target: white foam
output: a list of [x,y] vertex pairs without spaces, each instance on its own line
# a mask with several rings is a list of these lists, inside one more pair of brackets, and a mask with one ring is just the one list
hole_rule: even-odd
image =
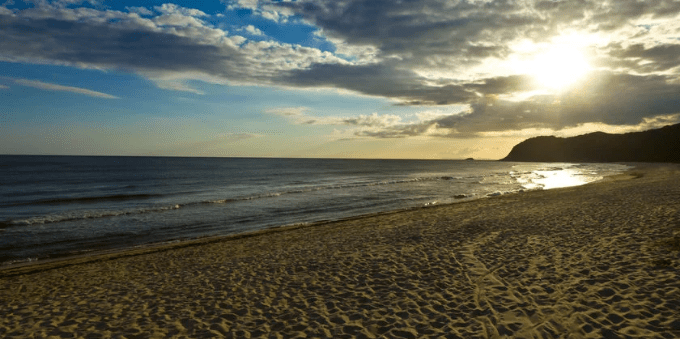
[[36,225],[72,221],[113,217],[136,214],[140,214],[160,212],[179,209],[183,206],[179,204],[174,204],[176,205],[150,208],[127,209],[123,210],[88,211],[77,211],[61,214],[46,215],[16,220],[9,220],[5,223],[12,225]]

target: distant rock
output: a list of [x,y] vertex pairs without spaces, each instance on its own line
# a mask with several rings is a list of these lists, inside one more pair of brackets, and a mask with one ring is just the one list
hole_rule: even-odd
[[467,158],[464,160],[468,161],[472,161],[475,159],[473,158]]
[[516,145],[502,161],[559,162],[669,162],[680,163],[680,123],[652,130],[622,134],[609,134],[601,132],[597,132],[569,138],[562,138],[551,136],[543,136],[528,139]]

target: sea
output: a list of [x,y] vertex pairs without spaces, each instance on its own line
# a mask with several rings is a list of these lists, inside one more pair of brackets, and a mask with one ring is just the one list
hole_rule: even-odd
[[402,209],[421,208],[528,191],[586,184],[630,168],[622,164],[568,163],[522,163],[495,161],[434,160],[391,160],[140,157],[98,156],[38,156],[0,155],[0,266],[99,251],[131,248],[150,244],[182,241],[210,236],[230,235],[281,226],[337,220],[355,216]]

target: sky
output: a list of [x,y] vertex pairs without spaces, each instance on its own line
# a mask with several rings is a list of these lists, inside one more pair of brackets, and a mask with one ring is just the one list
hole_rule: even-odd
[[0,0],[0,154],[24,154],[342,158],[497,159],[506,156],[515,144],[538,135],[573,136],[595,131],[622,133],[651,129],[680,122],[680,1],[500,0],[220,0],[208,1]]

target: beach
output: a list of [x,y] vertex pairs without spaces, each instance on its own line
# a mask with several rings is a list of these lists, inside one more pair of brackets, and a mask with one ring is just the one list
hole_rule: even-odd
[[680,176],[678,166],[640,166],[627,173],[583,186],[505,195],[458,203],[370,215],[337,221],[278,228],[227,237],[209,238],[0,268],[0,338],[32,338],[192,338],[215,337],[242,338],[672,338],[680,337]]

